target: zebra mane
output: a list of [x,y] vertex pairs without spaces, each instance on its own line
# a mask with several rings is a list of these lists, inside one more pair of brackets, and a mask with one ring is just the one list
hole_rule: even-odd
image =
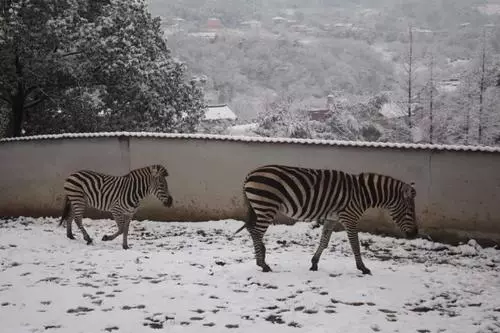
[[358,179],[363,178],[365,178],[371,175],[372,176],[376,176],[380,178],[384,178],[388,180],[392,180],[396,182],[410,186],[412,185],[401,180],[388,175],[372,172],[364,172],[359,174],[358,175]]

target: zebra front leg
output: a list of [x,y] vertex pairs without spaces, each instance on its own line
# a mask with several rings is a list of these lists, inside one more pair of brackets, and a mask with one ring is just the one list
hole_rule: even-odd
[[131,221],[131,217],[129,216],[125,216],[124,214],[123,221],[124,219],[123,226],[123,241],[122,245],[123,249],[129,249],[129,246],[127,240],[130,222]]
[[262,268],[263,272],[268,272],[272,271],[270,267],[266,264],[265,259],[266,250],[265,246],[263,242],[263,238],[265,231],[265,229],[263,232],[252,228],[253,229],[248,229],[252,238],[253,243],[255,252],[256,260],[257,265]]
[[371,276],[371,272],[364,264],[361,257],[359,240],[358,236],[358,232],[356,226],[351,224],[347,224],[346,227],[347,234],[355,259],[357,269],[359,270],[364,274],[370,274]]
[[109,241],[113,240],[118,236],[123,233],[124,221],[124,219],[123,214],[119,213],[113,213],[113,216],[118,229],[114,234],[110,235],[105,234],[102,238],[102,241]]
[[88,245],[92,244],[92,240],[90,236],[88,234],[86,230],[83,225],[82,221],[82,217],[81,215],[77,215],[76,217],[75,215],[75,222],[79,228],[83,235],[84,239],[87,243],[87,245]]
[[318,263],[322,253],[328,246],[334,227],[334,221],[332,220],[326,220],[323,226],[321,238],[319,246],[311,260],[312,266],[311,264],[310,270],[313,271],[317,271],[318,269]]

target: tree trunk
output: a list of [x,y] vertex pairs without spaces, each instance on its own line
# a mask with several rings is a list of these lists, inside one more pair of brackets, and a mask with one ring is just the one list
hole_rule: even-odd
[[481,75],[479,89],[479,112],[478,119],[479,117],[478,134],[478,143],[480,144],[482,143],[483,129],[483,117],[484,101],[483,101],[485,89],[485,73],[486,51],[486,34],[484,29],[483,32],[483,44],[481,62]]
[[433,110],[434,88],[434,56],[435,55],[431,54],[430,69],[430,76],[429,107],[429,141],[432,145],[433,143],[433,135],[434,129],[433,118],[434,114]]
[[408,108],[407,113],[408,111],[408,117],[410,131],[413,127],[412,118],[412,78],[413,70],[412,72],[413,50],[413,38],[412,27],[410,24],[409,31],[409,57],[408,62],[409,66],[408,73]]
[[22,127],[24,115],[24,90],[18,90],[17,95],[12,97],[11,114],[8,127],[7,134],[8,137],[18,137],[22,135]]
[[15,63],[17,79],[17,89],[15,95],[11,96],[11,114],[8,128],[7,132],[7,136],[12,137],[18,137],[22,135],[22,127],[24,115],[24,107],[26,95],[25,86],[23,80],[22,81],[23,75],[22,65],[18,55],[15,58]]

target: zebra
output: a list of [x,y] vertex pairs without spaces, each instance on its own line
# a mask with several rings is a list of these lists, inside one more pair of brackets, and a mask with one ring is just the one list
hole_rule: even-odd
[[369,207],[388,209],[393,220],[408,239],[415,238],[418,233],[415,214],[415,203],[416,191],[413,183],[409,184],[389,176],[375,173],[350,174],[339,170],[314,169],[280,165],[266,165],[257,168],[247,174],[243,186],[244,198],[249,212],[245,224],[234,233],[235,235],[245,228],[249,231],[253,242],[257,265],[265,272],[271,271],[265,260],[266,249],[263,240],[264,233],[279,213],[299,221],[317,221],[317,226],[323,224],[321,239],[318,247],[312,259],[310,270],[317,271],[320,257],[323,251],[328,245],[336,221],[340,222],[346,230],[357,268],[364,274],[371,274],[370,270],[365,266],[361,258],[357,227],[358,220]]
[[64,208],[59,226],[66,222],[66,236],[70,239],[74,239],[72,231],[72,223],[73,219],[82,233],[87,245],[92,244],[92,240],[82,224],[82,217],[87,206],[111,213],[118,227],[118,231],[111,235],[104,235],[101,241],[110,241],[123,234],[122,249],[129,249],[127,238],[131,219],[137,210],[142,199],[149,195],[154,195],[167,207],[171,207],[173,202],[172,196],[170,195],[166,178],[169,174],[165,167],[157,164],[133,170],[122,176],[114,176],[88,170],[80,170],[68,176],[64,182],[65,197]]

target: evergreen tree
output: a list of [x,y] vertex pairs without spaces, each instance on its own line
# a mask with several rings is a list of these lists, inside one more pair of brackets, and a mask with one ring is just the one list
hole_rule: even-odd
[[20,136],[23,128],[28,133],[52,133],[71,131],[127,130],[189,132],[194,131],[201,118],[205,107],[201,89],[192,82],[186,82],[186,69],[184,65],[173,59],[163,37],[158,18],[152,18],[143,0],[105,0],[101,1],[55,0],[11,0],[2,2],[0,22],[0,98],[10,109],[8,136]]

